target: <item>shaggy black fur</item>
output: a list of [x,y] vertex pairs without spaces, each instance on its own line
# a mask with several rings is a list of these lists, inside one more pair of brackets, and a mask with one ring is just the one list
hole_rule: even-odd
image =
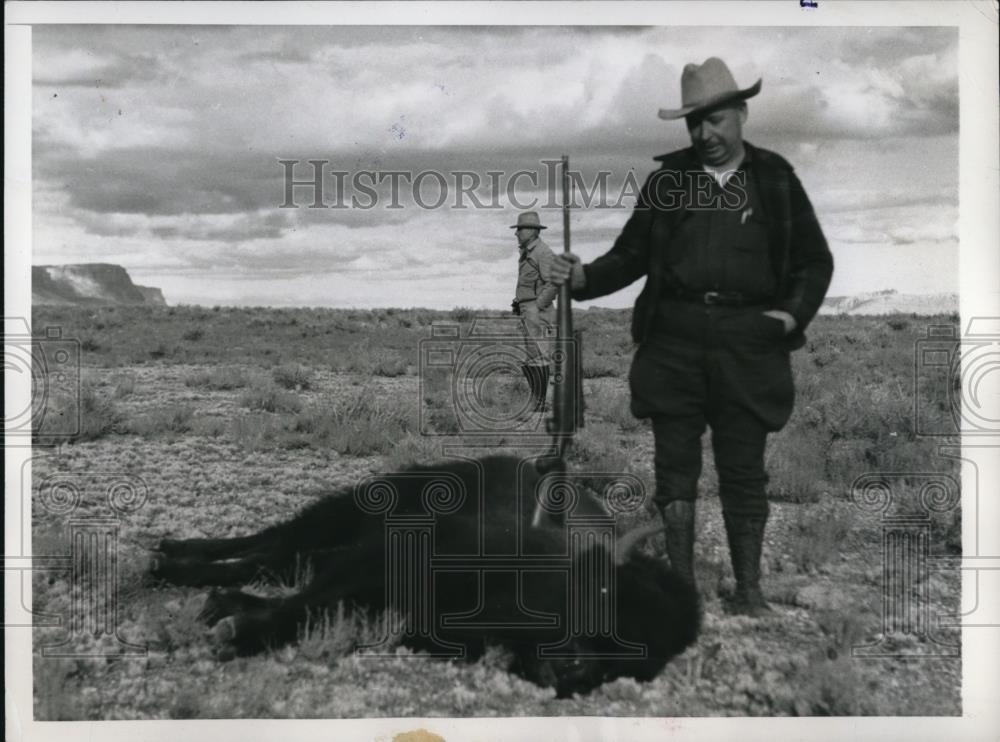
[[[345,488],[326,496],[288,521],[249,536],[227,539],[162,540],[151,567],[155,577],[176,584],[204,586],[240,586],[260,576],[287,577],[309,561],[312,578],[297,594],[284,598],[260,598],[232,588],[211,591],[202,615],[213,626],[226,654],[252,654],[266,647],[295,641],[306,618],[339,606],[379,611],[391,606],[408,627],[402,642],[413,648],[477,659],[489,645],[501,646],[513,653],[513,671],[540,685],[554,687],[560,697],[586,692],[621,675],[647,681],[656,676],[670,659],[696,640],[701,619],[697,593],[661,560],[638,552],[617,564],[609,539],[569,537],[582,516],[610,525],[610,515],[595,498],[582,495],[564,516],[547,515],[540,527],[530,527],[540,475],[532,462],[505,455],[412,468],[383,478],[396,492],[394,507],[385,512],[360,507],[357,488]],[[422,517],[426,525],[434,507],[433,532],[419,552],[434,560],[433,582],[412,551],[401,563],[387,560],[387,540],[401,517]],[[409,578],[423,574],[426,587],[416,599],[404,590],[391,594],[386,575],[389,562],[400,565]],[[572,616],[587,616],[570,606],[596,605],[603,614],[595,623],[572,626]],[[566,568],[572,558],[578,574],[601,575],[574,583]],[[416,631],[418,610],[429,616],[432,630]],[[550,649],[561,644],[559,657]]]

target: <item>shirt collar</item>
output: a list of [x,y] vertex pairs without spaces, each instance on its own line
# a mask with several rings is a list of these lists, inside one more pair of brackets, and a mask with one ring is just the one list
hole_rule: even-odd
[[750,159],[750,152],[744,142],[743,151],[743,155],[736,166],[722,170],[706,164],[702,162],[701,165],[702,169],[715,173],[724,172],[731,172],[745,168]]
[[[744,153],[744,157],[740,165],[737,169],[742,169],[752,164],[755,159],[754,150],[754,146],[747,141],[743,139]],[[702,165],[693,146],[690,146],[682,150],[689,164],[689,169],[701,169]],[[666,153],[652,158],[658,161],[662,161],[672,156],[673,153]]]

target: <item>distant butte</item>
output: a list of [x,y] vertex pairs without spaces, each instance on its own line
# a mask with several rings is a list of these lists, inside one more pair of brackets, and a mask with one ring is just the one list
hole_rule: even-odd
[[820,314],[875,315],[902,314],[912,314],[927,316],[958,313],[959,309],[959,298],[957,293],[924,294],[901,294],[893,290],[880,291],[847,296],[827,297],[820,309]]
[[150,305],[167,306],[160,288],[141,286],[134,284],[126,269],[118,265],[101,263],[32,266],[32,305],[63,305],[86,306],[121,305]]

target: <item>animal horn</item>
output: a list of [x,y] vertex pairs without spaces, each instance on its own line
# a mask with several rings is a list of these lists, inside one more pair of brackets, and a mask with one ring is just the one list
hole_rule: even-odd
[[634,529],[625,534],[618,539],[616,544],[615,563],[620,566],[626,562],[631,551],[640,543],[647,538],[660,532],[665,530],[665,525],[653,523]]

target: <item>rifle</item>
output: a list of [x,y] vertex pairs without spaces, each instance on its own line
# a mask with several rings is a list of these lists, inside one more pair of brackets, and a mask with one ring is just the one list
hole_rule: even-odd
[[[557,310],[557,331],[553,356],[554,374],[553,415],[547,422],[547,431],[554,436],[550,451],[538,460],[537,469],[544,474],[552,473],[561,474],[566,472],[565,456],[575,431],[584,426],[584,413],[582,379],[582,335],[573,330],[570,286],[568,280],[560,287]],[[570,198],[569,159],[567,155],[562,155],[562,197],[564,253],[570,253]],[[539,526],[542,516],[541,501],[535,507],[531,526]]]

